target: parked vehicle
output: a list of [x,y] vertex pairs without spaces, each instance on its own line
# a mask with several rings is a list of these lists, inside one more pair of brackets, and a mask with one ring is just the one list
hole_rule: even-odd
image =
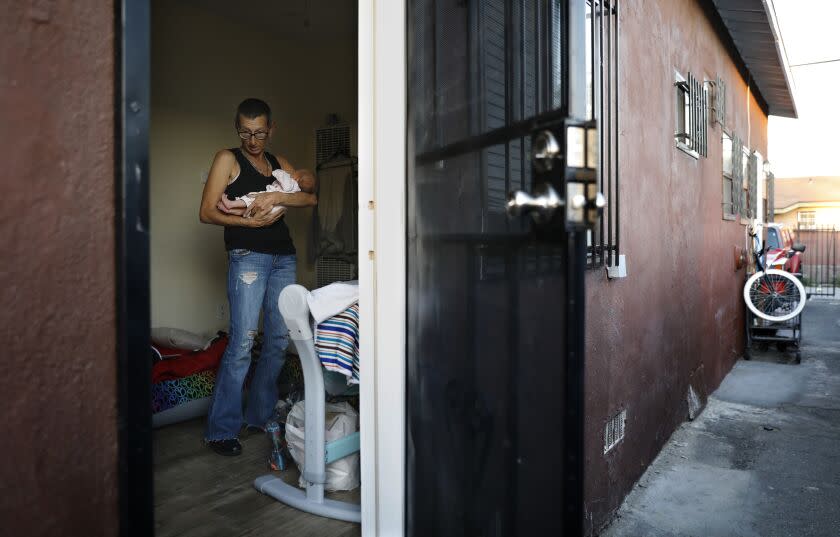
[[775,223],[765,224],[765,256],[764,265],[769,269],[782,270],[791,273],[801,279],[803,271],[802,254],[804,247],[794,242],[794,233],[783,224]]

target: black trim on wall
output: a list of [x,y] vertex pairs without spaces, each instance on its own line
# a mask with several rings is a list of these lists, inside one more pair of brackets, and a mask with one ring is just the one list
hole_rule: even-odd
[[[587,248],[586,233],[582,231],[569,231],[567,237],[566,323],[565,391],[566,397],[565,404],[563,466],[565,485],[563,512],[563,536],[574,537],[583,535],[585,511],[584,501],[585,485],[585,304],[586,300],[585,281]],[[586,84],[585,35],[585,6],[583,1],[570,0],[563,4],[566,10],[565,55],[566,101],[571,118],[586,119],[586,104],[588,96]]]
[[120,536],[148,536],[154,535],[153,470],[150,392],[151,388],[151,361],[149,357],[150,310],[149,223],[150,6],[149,0],[121,0],[115,3],[115,137],[116,276],[117,368],[119,511]]

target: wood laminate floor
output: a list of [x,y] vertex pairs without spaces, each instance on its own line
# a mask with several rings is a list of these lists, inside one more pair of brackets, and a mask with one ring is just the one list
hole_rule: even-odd
[[[258,492],[252,484],[256,477],[268,473],[267,458],[270,451],[270,442],[266,436],[260,434],[242,438],[243,454],[237,457],[221,457],[202,444],[204,420],[199,419],[158,429],[154,435],[155,475],[155,502],[156,536],[161,537],[232,537],[236,536],[331,537],[352,537],[361,535],[360,525],[320,517],[292,508]],[[360,491],[327,494],[330,498],[359,503]],[[285,482],[294,483],[300,474],[293,462],[288,460],[290,468],[281,474]]]

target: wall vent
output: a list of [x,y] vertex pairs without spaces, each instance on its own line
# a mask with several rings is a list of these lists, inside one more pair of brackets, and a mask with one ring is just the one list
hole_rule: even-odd
[[604,452],[605,454],[618,444],[624,437],[625,433],[626,413],[626,408],[608,420],[605,428],[604,441]]
[[338,123],[336,124],[327,126],[316,129],[316,165],[319,165],[338,155],[342,155],[346,157],[350,157],[350,126],[346,123]]
[[354,264],[346,261],[341,258],[325,256],[318,258],[316,264],[316,286],[319,288],[334,282],[341,281],[348,281],[356,278],[356,268]]

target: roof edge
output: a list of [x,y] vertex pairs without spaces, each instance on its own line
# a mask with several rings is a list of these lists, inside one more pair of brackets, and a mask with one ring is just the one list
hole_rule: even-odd
[[840,201],[815,201],[811,202],[807,201],[802,201],[800,202],[796,202],[787,206],[778,208],[774,208],[774,214],[784,214],[793,211],[793,210],[808,207],[818,208],[835,207],[840,207]]
[[701,6],[724,46],[727,50],[742,78],[749,88],[762,111],[767,115],[773,115],[782,117],[797,118],[798,114],[793,90],[792,77],[785,47],[780,33],[773,0],[754,0],[756,9],[762,9],[774,43],[776,60],[784,78],[789,103],[769,103],[762,92],[743,57],[734,37],[730,31],[715,0],[698,0]]
[[700,4],[707,17],[731,58],[744,83],[749,87],[759,106],[766,115],[770,116],[769,106],[755,82],[751,77],[750,72],[735,43],[724,21],[713,0],[700,0]]
[[792,111],[792,115],[780,114],[773,114],[781,117],[798,118],[798,109],[796,103],[795,90],[795,83],[790,69],[790,65],[778,22],[778,18],[775,11],[774,0],[762,0],[768,19],[775,43],[777,56],[782,69],[790,99]]

